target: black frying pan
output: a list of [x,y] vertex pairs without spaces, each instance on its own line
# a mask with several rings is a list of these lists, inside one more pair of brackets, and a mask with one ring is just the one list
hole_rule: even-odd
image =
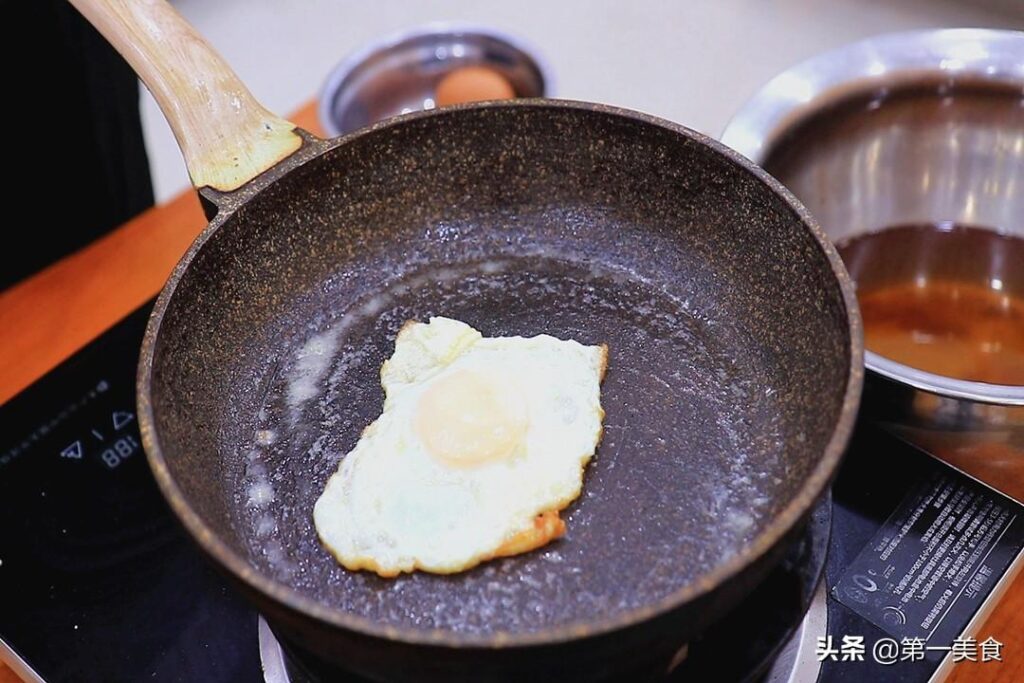
[[[641,661],[663,667],[682,644],[742,599],[787,549],[834,472],[853,424],[862,379],[860,325],[849,281],[835,253],[805,210],[773,178],[713,140],[661,120],[599,105],[541,100],[486,104],[408,116],[330,142],[295,133],[277,118],[243,132],[219,119],[220,140],[176,109],[169,113],[180,137],[200,136],[187,161],[213,219],[177,267],[157,302],[142,347],[138,384],[139,417],[149,462],[173,510],[205,551],[237,581],[285,639],[323,657],[378,679],[449,679],[596,678],[635,670]],[[604,439],[586,474],[583,495],[565,511],[568,536],[542,549],[448,577],[419,574],[388,580],[342,569],[319,544],[311,520],[312,505],[341,458],[382,408],[379,370],[403,321],[441,314],[462,319],[490,336],[549,334],[611,348],[601,400],[607,412]],[[75,0],[168,101],[168,73],[223,66],[190,34],[189,63],[155,65],[156,44],[176,45],[188,30],[165,4],[123,0]],[[225,71],[211,81],[250,107],[247,92]]]

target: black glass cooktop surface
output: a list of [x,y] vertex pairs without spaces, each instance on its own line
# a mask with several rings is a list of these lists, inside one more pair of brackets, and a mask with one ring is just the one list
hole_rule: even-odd
[[134,413],[134,379],[140,341],[150,307],[146,305],[0,409],[0,638],[45,681],[261,681],[256,631],[257,618],[193,546],[164,504],[145,462]]

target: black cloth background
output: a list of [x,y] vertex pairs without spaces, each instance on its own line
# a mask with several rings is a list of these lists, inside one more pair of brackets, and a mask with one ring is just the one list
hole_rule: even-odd
[[[139,114],[139,83],[130,68],[90,25],[64,0],[0,0],[0,51],[5,95],[0,112],[0,122],[6,134],[4,161],[13,180],[3,191],[10,205],[5,218],[7,245],[0,249],[0,290],[93,240],[154,203]],[[14,216],[29,216],[27,224]]]

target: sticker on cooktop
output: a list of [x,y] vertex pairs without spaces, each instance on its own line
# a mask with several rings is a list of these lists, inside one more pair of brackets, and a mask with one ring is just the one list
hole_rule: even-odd
[[947,645],[958,636],[1024,545],[1024,507],[950,468],[939,467],[917,485],[899,505],[843,574],[831,591],[836,599],[895,638],[920,638],[934,645]]

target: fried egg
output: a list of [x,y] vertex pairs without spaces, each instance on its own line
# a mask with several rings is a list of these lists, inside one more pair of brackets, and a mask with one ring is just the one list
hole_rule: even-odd
[[600,441],[604,414],[600,401],[600,385],[607,363],[607,346],[590,346],[549,336],[486,338],[471,326],[453,319],[434,317],[427,323],[409,321],[398,334],[393,355],[381,367],[381,382],[386,395],[382,415],[365,429],[354,449],[344,456],[315,505],[313,515],[320,541],[347,570],[370,570],[388,578],[416,570],[445,574],[463,571],[489,559],[527,552],[563,535],[566,528],[558,513],[581,494],[584,469]]

